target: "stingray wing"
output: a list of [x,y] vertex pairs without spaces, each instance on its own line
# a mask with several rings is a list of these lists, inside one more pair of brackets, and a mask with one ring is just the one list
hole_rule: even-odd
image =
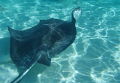
[[44,37],[46,37],[47,33],[49,36],[48,32],[49,33],[51,28],[47,25],[50,25],[54,23],[55,22],[54,19],[50,19],[46,20],[40,20],[40,22],[35,26],[29,29],[22,31],[20,31],[12,29],[9,26],[8,28],[10,35],[10,53],[12,61],[19,67],[22,67],[27,68],[28,64],[32,62],[30,61],[35,57],[38,52],[43,50],[43,53],[41,58],[39,62],[40,63],[44,64],[45,65],[50,66],[51,61],[50,57],[49,59],[46,53],[47,49],[47,47],[45,46],[43,46],[43,44],[46,40],[47,42],[47,38],[44,42]]
[[12,61],[19,67],[24,67],[26,68],[31,61],[36,55],[39,51],[43,51],[43,53],[41,57],[38,61],[38,62],[48,66],[50,66],[51,60],[52,57],[66,49],[74,40],[75,38],[72,36],[76,35],[72,32],[74,34],[66,34],[74,30],[71,29],[71,25],[68,24],[68,23],[58,19],[49,19],[47,20],[41,20],[39,24],[29,29],[23,31],[19,31],[12,29],[9,26],[8,29],[10,33],[10,40],[11,38],[10,47],[10,53]]
[[29,50],[32,50],[30,46],[29,48],[30,44],[28,40],[30,40],[30,38],[27,38],[25,33],[24,35],[24,31],[18,31],[13,29],[12,30],[9,26],[8,29],[10,33],[10,53],[12,61],[19,67],[27,67],[27,64],[29,64],[31,60],[28,60],[32,58],[31,56],[28,56],[25,54],[29,53]]
[[12,30],[9,26],[8,29],[10,33],[10,53],[12,61],[19,67],[23,67],[26,68],[33,58],[38,52],[39,48],[41,45],[41,41],[42,39],[49,30],[49,27],[45,26],[39,26],[39,29],[37,25],[37,27],[34,27],[30,29],[23,31],[18,31],[13,29]]
[[17,40],[23,40],[24,35],[25,36],[23,31],[18,31],[13,29],[9,27],[8,28],[10,34],[10,38],[11,37]]

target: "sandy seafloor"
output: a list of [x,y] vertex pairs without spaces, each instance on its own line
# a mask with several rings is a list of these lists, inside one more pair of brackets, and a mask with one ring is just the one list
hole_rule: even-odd
[[76,24],[77,28],[77,34],[76,39],[72,45],[67,49],[52,59],[51,67],[47,67],[43,65],[37,64],[33,67],[29,73],[25,76],[21,82],[22,83],[120,83],[120,1],[118,0],[77,0],[77,2],[70,0],[36,0],[0,0],[0,83],[10,83],[18,74],[17,70],[10,58],[9,49],[9,33],[7,29],[7,25],[17,30],[22,30],[30,28],[34,26],[38,23],[40,19],[43,20],[51,18],[55,18],[65,20],[70,20],[71,16],[71,12],[74,8],[78,6],[82,8],[82,15]]

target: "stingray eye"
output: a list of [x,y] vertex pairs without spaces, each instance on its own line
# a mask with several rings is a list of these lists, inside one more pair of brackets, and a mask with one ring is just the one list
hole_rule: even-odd
[[73,16],[76,20],[79,19],[79,18],[81,14],[81,8],[79,6],[77,9],[76,7],[73,11]]

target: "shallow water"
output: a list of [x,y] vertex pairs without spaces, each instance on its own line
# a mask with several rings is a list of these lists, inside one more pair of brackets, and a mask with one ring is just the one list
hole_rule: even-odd
[[76,24],[77,28],[77,34],[75,42],[67,49],[52,59],[52,63],[50,67],[46,67],[46,66],[40,64],[36,64],[31,70],[23,79],[24,80],[20,83],[120,83],[120,19],[120,1],[118,0],[77,0],[77,2],[74,0],[63,0],[59,1],[51,0],[43,1],[45,0],[14,0],[16,1],[10,0],[0,0],[0,83],[9,83],[18,75],[17,70],[15,66],[12,62],[10,58],[9,51],[9,34],[7,29],[7,25],[13,28],[18,30],[22,30],[30,28],[37,24],[41,18],[42,19],[55,18],[65,20],[70,20],[71,11],[76,7],[78,7],[78,6],[82,8],[82,15]]

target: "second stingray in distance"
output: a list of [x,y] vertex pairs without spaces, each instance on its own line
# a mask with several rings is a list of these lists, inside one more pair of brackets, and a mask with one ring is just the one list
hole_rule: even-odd
[[14,62],[17,67],[29,69],[31,67],[37,62],[45,65],[50,66],[51,62],[51,58],[52,58],[56,55],[63,51],[73,43],[76,37],[76,29],[75,25],[76,21],[76,15],[80,15],[81,14],[81,10],[78,6],[78,8],[75,8],[72,12],[72,18],[71,22],[69,22],[57,19],[52,18],[47,20],[40,20],[39,24],[29,29],[23,31],[19,31],[12,29],[9,26],[8,29],[10,33],[10,53],[12,61]]

